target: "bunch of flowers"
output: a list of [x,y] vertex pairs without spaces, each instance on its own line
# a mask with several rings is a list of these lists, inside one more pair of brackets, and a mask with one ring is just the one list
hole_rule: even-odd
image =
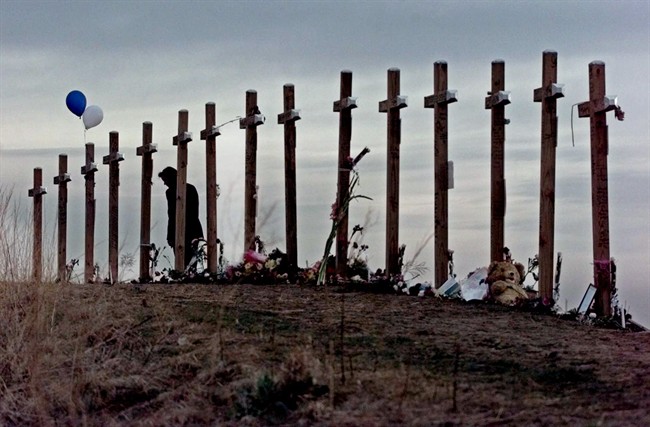
[[331,249],[337,233],[338,227],[342,219],[346,217],[349,207],[350,202],[356,199],[364,199],[373,200],[369,197],[355,194],[355,189],[359,182],[359,174],[355,168],[358,163],[370,150],[366,147],[354,159],[349,158],[346,165],[343,165],[344,168],[349,169],[352,175],[348,188],[348,192],[347,196],[342,202],[340,207],[336,202],[332,205],[332,209],[330,215],[332,222],[332,226],[324,248],[324,253],[318,269],[317,281],[317,285],[324,284],[332,273],[328,274],[328,268]]
[[244,253],[242,261],[238,264],[227,268],[225,272],[225,280],[232,283],[267,284],[289,283],[289,267],[287,255],[276,248],[268,255],[253,250],[249,250]]
[[66,282],[70,282],[72,279],[74,270],[77,265],[79,265],[79,259],[75,258],[73,258],[66,264],[65,269],[65,277],[58,279]]

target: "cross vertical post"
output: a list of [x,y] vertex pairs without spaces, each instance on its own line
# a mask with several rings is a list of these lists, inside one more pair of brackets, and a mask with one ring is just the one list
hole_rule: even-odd
[[206,141],[206,195],[207,225],[207,233],[206,237],[208,253],[207,254],[208,271],[216,275],[218,268],[217,237],[217,180],[216,157],[216,137],[220,135],[219,129],[216,125],[216,105],[213,101],[205,104],[205,116],[206,128],[202,130],[200,135],[201,139]]
[[57,243],[57,281],[62,282],[67,281],[66,261],[67,255],[67,210],[68,194],[67,183],[71,181],[70,175],[68,172],[68,156],[65,154],[59,154],[58,176],[55,176],[53,180],[54,185],[58,185],[58,206],[57,215],[58,223],[57,230],[58,234]]
[[185,270],[185,252],[191,248],[185,248],[186,220],[186,195],[187,173],[187,164],[188,154],[187,145],[192,139],[192,135],[188,130],[189,119],[187,110],[183,109],[178,112],[178,134],[173,137],[173,145],[177,147],[177,179],[175,240],[175,270],[182,272]]
[[285,224],[286,246],[288,261],[291,268],[297,267],[297,211],[296,188],[296,127],[295,122],[300,119],[300,111],[295,109],[295,89],[293,84],[288,83],[283,86],[283,113],[278,114],[278,124],[284,124],[284,143],[285,165]]
[[244,232],[244,250],[254,249],[255,244],[257,204],[259,201],[257,196],[256,173],[257,133],[257,126],[263,124],[265,120],[264,116],[260,112],[257,103],[257,92],[254,90],[247,90],[246,95],[246,113],[245,117],[240,119],[240,129],[246,129],[245,182],[245,202],[244,213],[245,217]]
[[557,143],[557,99],[564,96],[561,85],[557,85],[557,52],[548,50],[543,52],[542,86],[534,91],[534,102],[541,102],[542,106],[541,131],[540,202],[539,247],[538,257],[539,263],[539,297],[549,301],[553,299],[554,274],[554,240],[555,206],[556,151]]
[[618,111],[616,115],[620,121],[624,118],[618,106],[616,97],[606,96],[605,85],[605,63],[601,61],[594,61],[589,64],[589,100],[578,105],[578,111],[579,117],[590,117],[591,155],[592,216],[594,278],[597,289],[595,304],[597,314],[601,316],[611,316],[611,308],[612,274],[610,254],[609,223],[608,183],[608,166],[607,162],[608,148],[608,130],[606,112],[614,110]]
[[95,172],[97,172],[97,166],[94,162],[94,143],[85,143],[85,165],[81,167],[81,173],[85,179],[85,244],[84,267],[84,283],[92,283],[95,281],[94,274],[94,243],[95,221],[95,214],[96,202],[94,194],[95,182]]
[[424,108],[434,108],[434,239],[435,253],[434,284],[437,289],[444,284],[449,275],[448,218],[448,191],[450,187],[450,171],[448,157],[448,104],[457,101],[456,90],[448,90],[447,63],[443,61],[436,61],[434,65],[434,95],[425,97]]
[[108,227],[109,235],[108,249],[109,261],[109,271],[110,275],[109,280],[111,284],[116,283],[118,279],[118,258],[119,214],[119,162],[124,160],[123,154],[118,152],[119,148],[119,133],[112,130],[109,134],[109,155],[103,157],[103,164],[109,164],[109,223]]
[[504,221],[506,209],[506,185],[504,175],[505,127],[508,121],[505,117],[505,106],[510,103],[510,92],[505,91],[505,64],[503,60],[493,60],[492,65],[491,88],[485,100],[485,109],[491,109],[491,206],[490,261],[503,261],[504,237]]
[[150,269],[150,252],[151,246],[150,237],[151,229],[150,225],[151,221],[151,202],[153,166],[153,161],[152,154],[157,152],[156,144],[152,144],[152,123],[148,121],[143,122],[142,146],[136,148],[136,155],[142,157],[141,188],[141,204],[140,227],[140,252],[139,275],[139,281],[142,283],[150,282],[153,278]]
[[42,196],[47,193],[47,189],[42,186],[42,168],[34,168],[33,173],[33,188],[28,190],[28,196],[33,198],[33,227],[34,231],[33,238],[33,261],[32,266],[33,268],[32,277],[35,282],[40,283],[42,278],[42,217],[43,213]]
[[351,146],[352,120],[351,110],[357,107],[356,98],[352,97],[352,71],[348,70],[343,70],[340,74],[340,96],[339,100],[334,102],[333,111],[339,113],[339,134],[338,167],[337,196],[335,213],[339,220],[336,237],[336,273],[342,277],[346,275],[348,256],[348,248],[349,244],[348,239],[349,225],[348,221],[349,217],[347,211],[343,216],[339,215],[339,211],[344,204],[344,202],[349,196],[349,176],[350,178],[349,162]]
[[379,112],[387,112],[387,180],[386,219],[386,274],[388,278],[400,274],[399,262],[399,187],[401,127],[400,109],[407,107],[407,97],[400,95],[400,70],[396,68],[389,68],[387,74],[387,99],[379,103]]

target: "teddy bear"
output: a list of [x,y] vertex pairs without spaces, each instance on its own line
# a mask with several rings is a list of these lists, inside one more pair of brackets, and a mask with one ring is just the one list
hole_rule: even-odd
[[525,274],[525,270],[522,264],[508,260],[503,261],[493,261],[488,268],[488,276],[486,280],[489,287],[489,294],[491,298],[500,303],[506,305],[514,305],[520,300],[524,300],[528,299],[528,295],[521,285]]

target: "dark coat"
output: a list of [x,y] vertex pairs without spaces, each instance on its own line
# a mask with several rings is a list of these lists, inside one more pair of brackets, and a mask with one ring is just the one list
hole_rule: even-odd
[[[199,199],[197,190],[193,185],[188,183],[186,186],[186,216],[185,239],[185,264],[187,265],[192,256],[192,248],[191,243],[193,239],[199,238],[203,238],[203,231],[201,223],[199,219]],[[173,248],[175,247],[176,211],[176,186],[171,186],[166,191],[166,196],[168,208],[168,216],[167,239],[168,244]]]

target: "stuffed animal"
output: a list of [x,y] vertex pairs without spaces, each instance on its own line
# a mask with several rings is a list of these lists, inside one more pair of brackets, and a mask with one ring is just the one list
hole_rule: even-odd
[[524,265],[515,262],[509,261],[493,261],[490,265],[488,271],[488,276],[486,280],[489,286],[489,293],[492,299],[504,305],[514,305],[520,300],[524,300],[528,299],[528,295],[521,285],[525,274]]

